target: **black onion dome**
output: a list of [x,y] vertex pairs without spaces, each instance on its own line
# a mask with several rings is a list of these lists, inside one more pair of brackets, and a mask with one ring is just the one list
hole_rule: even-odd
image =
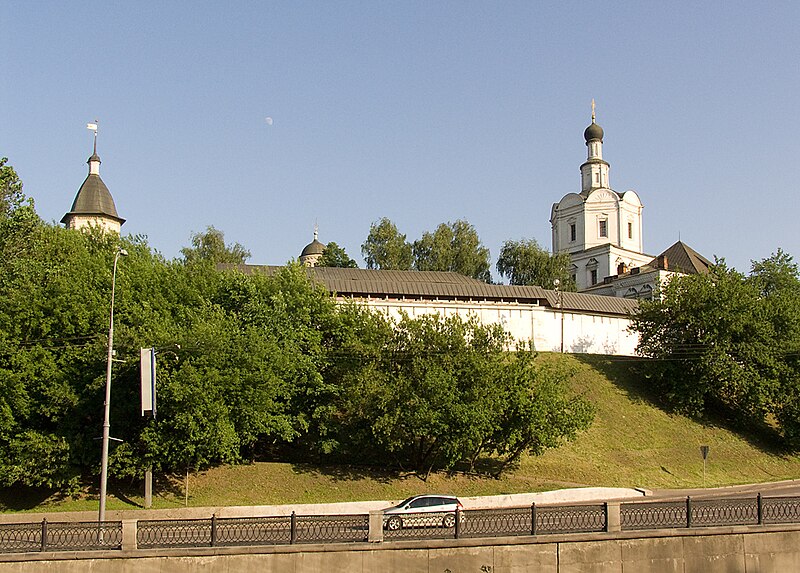
[[597,124],[593,121],[589,127],[587,127],[584,133],[584,137],[587,142],[593,140],[603,140],[604,132],[602,128]]
[[313,241],[304,248],[301,254],[301,257],[313,255],[322,255],[326,246],[315,238]]

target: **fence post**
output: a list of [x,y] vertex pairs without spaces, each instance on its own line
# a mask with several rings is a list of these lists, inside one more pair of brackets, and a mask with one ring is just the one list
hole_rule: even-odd
[[762,494],[759,492],[757,495],[757,509],[758,525],[763,525],[763,503]]
[[297,536],[296,521],[296,515],[295,511],[292,511],[290,521],[290,544],[296,543]]
[[383,542],[383,510],[372,510],[369,514],[369,519],[368,542]]
[[687,495],[686,502],[686,527],[691,529],[692,525],[691,504],[691,497]]
[[605,532],[614,532],[621,531],[621,506],[620,502],[605,502],[604,506],[605,510],[605,519],[606,517],[605,528]]
[[531,535],[536,535],[537,523],[536,525],[537,518],[536,505],[534,501],[531,505]]
[[212,514],[211,521],[211,545],[213,548],[216,544],[217,536],[217,521],[216,514]]
[[454,533],[454,537],[455,539],[459,539],[460,529],[460,508],[456,506],[455,516]]
[[138,520],[122,520],[122,541],[121,545],[123,551],[132,551],[137,549],[137,536]]
[[42,521],[41,532],[41,550],[42,552],[46,551],[47,528],[47,521],[45,517]]

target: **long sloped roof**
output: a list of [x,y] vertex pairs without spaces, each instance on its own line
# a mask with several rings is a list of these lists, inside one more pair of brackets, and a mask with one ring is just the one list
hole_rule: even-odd
[[[330,292],[342,296],[382,298],[421,298],[426,299],[472,301],[497,301],[536,304],[558,308],[563,304],[563,309],[590,313],[619,315],[626,315],[638,309],[638,303],[634,300],[605,296],[549,290],[536,286],[497,285],[485,283],[479,280],[452,272],[375,270],[326,267],[305,267],[309,277],[318,281]],[[236,269],[248,274],[264,273],[273,274],[283,267],[262,265],[223,265],[222,268]]]

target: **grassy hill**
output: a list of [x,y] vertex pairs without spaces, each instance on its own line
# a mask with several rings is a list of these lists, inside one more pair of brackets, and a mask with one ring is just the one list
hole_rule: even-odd
[[[703,487],[703,464],[699,446],[710,446],[705,483],[708,487],[800,478],[800,456],[782,453],[769,429],[747,435],[737,434],[713,422],[700,422],[663,412],[655,403],[644,381],[637,379],[634,360],[594,356],[542,355],[543,360],[554,360],[573,371],[573,387],[596,405],[595,424],[571,443],[537,457],[524,457],[519,468],[498,479],[464,475],[433,474],[425,483],[417,477],[359,467],[329,467],[300,463],[266,463],[218,468],[189,476],[189,506],[288,504],[400,498],[424,492],[448,492],[463,496],[527,492],[585,485],[658,488]],[[58,499],[45,490],[0,490],[0,510],[68,511],[97,509],[96,495],[88,492],[75,498]],[[154,506],[160,508],[184,506],[184,477],[158,478]],[[108,509],[131,509],[143,503],[139,484],[120,484],[108,501]]]

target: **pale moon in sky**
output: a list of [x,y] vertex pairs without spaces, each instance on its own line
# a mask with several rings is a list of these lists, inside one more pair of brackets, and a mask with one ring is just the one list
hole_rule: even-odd
[[273,125],[273,118],[271,117],[266,117],[265,120],[267,125]]

